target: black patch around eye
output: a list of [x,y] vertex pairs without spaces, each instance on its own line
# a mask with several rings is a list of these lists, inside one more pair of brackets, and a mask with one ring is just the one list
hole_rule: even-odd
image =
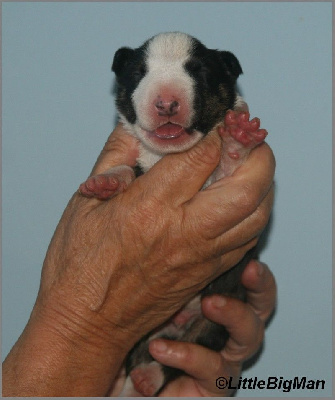
[[188,73],[204,83],[207,82],[209,71],[208,67],[206,66],[204,62],[198,59],[191,59],[185,63],[185,68]]
[[203,66],[203,65],[200,60],[194,59],[190,59],[192,60],[187,61],[185,65],[186,70],[192,73],[195,73],[200,72]]
[[146,68],[144,64],[143,65],[139,65],[135,67],[132,73],[132,76],[138,81],[142,79],[146,73]]

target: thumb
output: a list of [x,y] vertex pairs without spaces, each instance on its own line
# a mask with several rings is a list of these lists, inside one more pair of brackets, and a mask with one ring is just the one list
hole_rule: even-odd
[[140,178],[149,183],[158,182],[155,186],[155,191],[158,196],[161,194],[162,198],[171,198],[175,197],[178,201],[183,202],[187,201],[193,197],[202,187],[209,176],[213,173],[219,162],[221,151],[221,140],[217,132],[213,131],[187,151],[181,153],[169,154],[164,157],[158,162],[145,174]]
[[133,167],[136,165],[136,160],[138,157],[138,140],[134,137],[127,133],[120,122],[110,135],[93,168],[91,175],[95,175],[103,173],[112,167],[120,165],[127,165]]

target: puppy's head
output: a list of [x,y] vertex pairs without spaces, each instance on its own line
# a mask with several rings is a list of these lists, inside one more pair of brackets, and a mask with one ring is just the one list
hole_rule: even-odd
[[222,121],[227,110],[233,108],[236,100],[235,83],[242,70],[237,58],[231,52],[208,49],[196,39],[186,34],[176,32],[174,33],[162,33],[146,41],[141,47],[134,49],[123,47],[115,53],[112,68],[116,75],[118,87],[116,104],[123,121],[132,132],[148,147],[153,151],[161,154],[183,151],[191,147],[213,128],[218,122]]

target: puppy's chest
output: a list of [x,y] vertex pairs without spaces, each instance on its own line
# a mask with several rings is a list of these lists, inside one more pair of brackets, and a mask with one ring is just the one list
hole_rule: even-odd
[[163,156],[162,154],[155,153],[150,150],[141,143],[139,145],[139,156],[137,160],[137,162],[139,166],[144,173],[151,169],[155,163],[159,161]]

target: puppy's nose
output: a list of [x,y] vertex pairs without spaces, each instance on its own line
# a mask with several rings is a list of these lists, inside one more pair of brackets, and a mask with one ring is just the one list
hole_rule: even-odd
[[155,107],[158,112],[159,117],[160,116],[172,116],[177,114],[180,108],[180,103],[176,100],[168,100],[158,97],[155,103]]

